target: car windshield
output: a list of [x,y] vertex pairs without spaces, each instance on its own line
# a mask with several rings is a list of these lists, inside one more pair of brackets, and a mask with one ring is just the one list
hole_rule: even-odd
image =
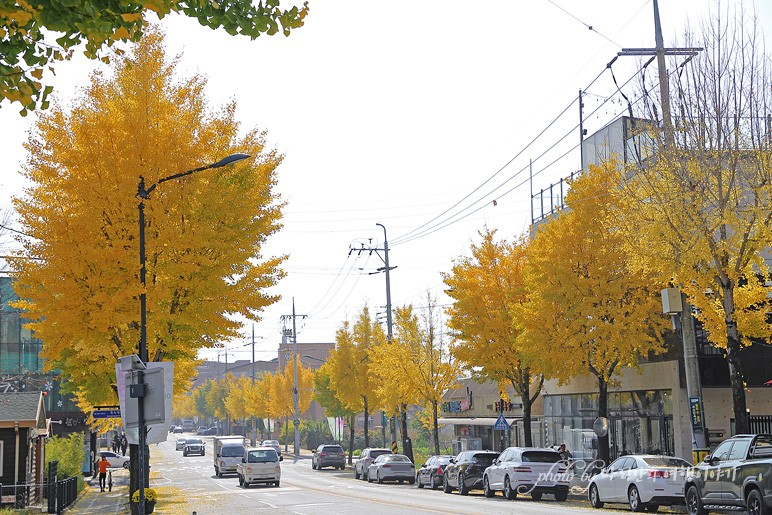
[[279,446],[279,444],[278,440],[266,440],[262,442],[263,447],[264,446],[277,447]]
[[647,466],[652,467],[691,467],[691,464],[684,460],[679,458],[670,457],[662,456],[652,457],[641,458]]
[[195,444],[201,444],[204,442],[200,439],[187,439],[185,443],[188,445]]
[[557,463],[562,458],[558,452],[550,451],[527,451],[522,453],[522,462],[552,463]]
[[257,450],[249,451],[247,461],[250,463],[262,463],[277,462],[279,461],[278,456],[275,450],[271,449],[266,449],[264,450]]
[[402,455],[388,455],[390,456],[385,456],[383,460],[389,462],[408,462],[410,461],[406,456]]
[[382,455],[387,454],[392,454],[391,451],[387,450],[374,450],[370,452],[370,454],[371,458],[375,458]]
[[494,453],[475,453],[470,461],[487,466],[491,465],[498,456],[498,454]]
[[222,447],[220,454],[223,457],[239,457],[243,456],[244,450],[243,446],[231,445],[233,446],[226,446]]

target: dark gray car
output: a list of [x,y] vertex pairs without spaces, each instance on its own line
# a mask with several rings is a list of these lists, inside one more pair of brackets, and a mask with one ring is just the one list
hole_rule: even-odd
[[323,467],[331,466],[341,470],[345,469],[345,453],[343,449],[340,445],[332,444],[321,444],[313,451],[312,460],[312,468],[319,470]]

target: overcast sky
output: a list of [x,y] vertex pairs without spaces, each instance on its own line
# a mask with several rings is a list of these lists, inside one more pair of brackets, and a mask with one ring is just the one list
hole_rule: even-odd
[[[447,304],[440,273],[451,269],[452,260],[466,254],[486,224],[507,238],[526,233],[531,222],[530,190],[539,190],[580,169],[577,95],[585,89],[584,124],[590,134],[627,110],[606,66],[622,48],[654,47],[653,5],[651,0],[570,0],[494,1],[418,0],[403,2],[376,0],[310,0],[311,11],[304,26],[287,38],[262,36],[254,41],[201,27],[196,21],[174,15],[164,19],[169,55],[181,54],[180,75],[199,73],[209,78],[207,96],[214,106],[235,98],[238,104],[237,117],[244,127],[267,129],[269,143],[286,157],[279,170],[279,192],[288,203],[282,232],[271,239],[265,254],[290,254],[285,267],[288,275],[276,289],[283,299],[264,312],[263,321],[255,325],[257,360],[274,358],[280,338],[281,316],[291,314],[293,296],[297,314],[308,316],[299,323],[298,342],[333,341],[336,328],[368,304],[373,311],[384,311],[385,274],[369,274],[383,265],[377,254],[349,252],[350,247],[383,247],[383,223],[390,243],[392,305],[425,306],[427,293]],[[5,102],[0,110],[0,209],[8,209],[10,196],[23,193],[18,169],[25,158],[22,144],[35,115],[23,119]],[[660,0],[665,46],[677,46],[688,23],[695,27],[717,7],[712,0]],[[101,65],[79,58],[57,65],[54,94],[66,104],[87,84],[88,73]],[[624,93],[635,101],[634,81],[627,83],[641,64],[635,57],[621,57],[611,67]],[[741,3],[758,12],[762,31],[772,35],[772,1],[721,1],[721,10]],[[248,347],[238,347],[250,339],[251,325],[244,327],[244,340],[229,343],[234,358],[249,359]],[[4,254],[9,250],[8,242],[0,243]],[[528,180],[530,159],[534,179]]]

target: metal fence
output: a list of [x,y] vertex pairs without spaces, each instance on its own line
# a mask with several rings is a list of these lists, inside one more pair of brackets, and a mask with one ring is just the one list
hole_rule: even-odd
[[768,415],[758,415],[754,416],[749,416],[749,428],[751,433],[763,433],[772,434],[772,416]]
[[[20,509],[41,505],[47,508],[47,513],[62,513],[64,509],[74,503],[78,496],[77,477],[73,477],[48,483],[30,483],[11,485],[0,485],[0,507],[7,508]],[[49,496],[49,491],[54,494]],[[47,505],[42,501],[47,500]]]

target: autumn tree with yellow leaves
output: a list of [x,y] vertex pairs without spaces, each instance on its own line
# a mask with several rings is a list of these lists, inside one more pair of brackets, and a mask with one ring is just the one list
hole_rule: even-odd
[[[608,387],[615,374],[622,368],[637,366],[640,358],[665,351],[662,336],[670,323],[661,313],[660,291],[662,284],[653,273],[633,268],[625,247],[618,220],[621,203],[617,171],[614,162],[602,167],[591,166],[589,171],[571,183],[571,189],[566,197],[567,209],[537,228],[535,236],[527,247],[524,286],[528,301],[517,305],[517,318],[523,329],[519,337],[519,345],[529,348],[531,359],[548,375],[564,383],[576,375],[589,372],[596,378],[598,386],[598,417],[608,417]],[[607,463],[609,459],[609,442],[606,436],[599,438],[599,459]]]
[[91,406],[117,404],[114,364],[119,357],[138,353],[140,302],[137,187],[140,175],[151,185],[158,179],[242,151],[254,158],[214,171],[203,172],[160,185],[146,203],[147,307],[147,343],[150,360],[175,360],[175,392],[188,390],[198,350],[237,335],[240,325],[231,315],[237,312],[258,321],[260,311],[278,298],[265,292],[284,274],[279,267],[284,257],[265,257],[261,250],[268,236],[279,230],[282,206],[273,190],[281,156],[265,147],[265,132],[243,129],[234,121],[236,104],[211,109],[204,96],[205,79],[197,76],[180,81],[175,76],[175,64],[166,62],[161,32],[152,32],[116,65],[114,78],[95,74],[80,100],[70,108],[55,107],[42,115],[26,146],[29,156],[22,173],[31,183],[24,196],[14,201],[23,229],[21,258],[13,261],[20,307],[26,310],[35,334],[43,341],[42,355],[47,370],[59,370],[66,390],[74,394],[81,409],[88,412]]
[[[680,73],[669,76],[671,108],[678,116],[672,126],[665,121],[664,130],[649,131],[658,148],[655,156],[624,172],[629,215],[625,229],[629,236],[627,243],[643,268],[655,270],[687,296],[713,345],[726,351],[733,403],[733,415],[736,433],[750,433],[749,414],[746,405],[746,380],[739,354],[744,347],[772,340],[772,326],[769,322],[770,300],[767,283],[770,271],[764,256],[772,245],[772,143],[768,118],[772,95],[772,69],[759,23],[740,5],[703,24],[701,34],[687,33],[686,46],[705,48]],[[647,97],[647,114],[657,120],[656,113],[662,112],[661,99]]]
[[487,230],[481,233],[482,243],[471,246],[471,255],[455,260],[451,273],[443,273],[443,280],[448,287],[447,293],[455,301],[448,309],[448,326],[454,331],[453,354],[464,366],[478,370],[477,375],[484,379],[499,382],[501,390],[505,390],[504,385],[509,385],[520,397],[523,407],[524,445],[532,446],[531,419],[531,407],[540,394],[544,378],[538,360],[531,360],[529,347],[518,341],[522,324],[513,309],[526,301],[523,280],[526,242],[520,239],[511,242],[495,240],[496,230]]
[[[424,317],[420,318],[410,305],[395,309],[394,337],[391,341],[374,347],[369,354],[372,362],[380,364],[372,371],[379,381],[376,389],[381,399],[389,399],[392,403],[421,405],[430,415],[430,427],[435,454],[440,454],[438,419],[439,407],[442,396],[457,380],[458,368],[444,349],[439,335],[436,305],[431,297],[427,295],[427,304]],[[403,445],[404,447],[406,421],[403,417]]]

